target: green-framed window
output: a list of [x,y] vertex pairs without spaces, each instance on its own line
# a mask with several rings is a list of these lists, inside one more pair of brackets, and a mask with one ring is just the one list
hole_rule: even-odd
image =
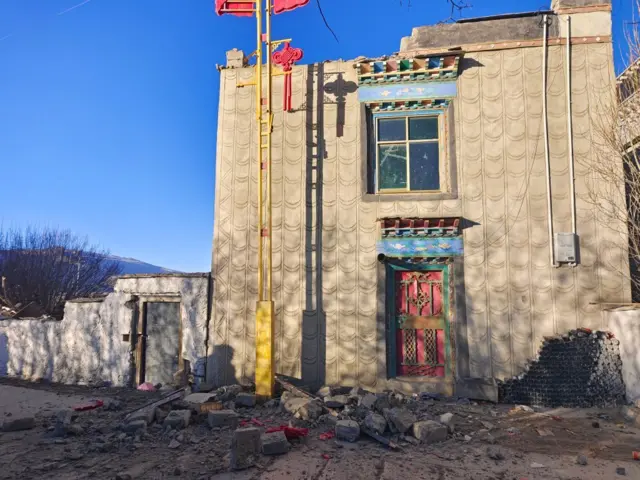
[[441,160],[442,150],[441,127],[442,115],[405,115],[400,114],[391,116],[374,116],[375,140],[375,184],[377,193],[441,192]]

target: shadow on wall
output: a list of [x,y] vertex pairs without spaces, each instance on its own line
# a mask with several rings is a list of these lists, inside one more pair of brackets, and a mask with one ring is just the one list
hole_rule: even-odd
[[213,374],[212,379],[214,386],[222,386],[236,384],[240,383],[234,366],[233,365],[234,350],[231,346],[224,344],[213,346],[213,353],[207,358],[207,365],[209,365]]
[[7,376],[8,374],[9,351],[8,350],[8,336],[4,333],[0,333],[0,376]]

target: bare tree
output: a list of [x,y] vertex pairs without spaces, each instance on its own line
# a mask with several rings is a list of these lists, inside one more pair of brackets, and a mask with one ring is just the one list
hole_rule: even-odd
[[[611,92],[611,98],[598,105],[592,116],[595,134],[594,145],[598,153],[587,166],[590,172],[591,181],[588,187],[588,197],[602,218],[608,220],[608,225],[624,237],[628,235],[629,262],[630,270],[623,266],[623,273],[629,275],[632,285],[634,301],[640,301],[640,53],[640,33],[637,22],[633,21],[626,24],[625,45],[628,49],[628,67],[619,78],[615,92]],[[636,14],[640,16],[640,0],[636,0]]]
[[89,244],[87,240],[79,237],[69,231],[49,228],[28,228],[22,230],[18,229],[0,230],[0,276],[2,280],[0,287],[0,304],[16,310],[23,308],[30,304],[38,305],[48,314],[60,317],[66,301],[74,298],[85,297],[110,290],[109,280],[122,272],[119,262],[108,259],[108,252]]

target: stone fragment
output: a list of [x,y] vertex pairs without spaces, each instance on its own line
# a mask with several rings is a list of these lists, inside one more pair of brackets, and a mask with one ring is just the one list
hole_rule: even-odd
[[176,449],[180,447],[181,445],[181,444],[178,440],[174,439],[169,443],[168,448],[172,449]]
[[139,420],[131,421],[126,423],[121,426],[121,430],[125,433],[134,434],[146,431],[147,425],[146,420]]
[[103,408],[108,411],[120,411],[122,408],[122,402],[118,400],[114,399],[105,399],[104,402]]
[[165,419],[163,423],[164,427],[169,426],[175,429],[179,429],[186,428],[189,424],[191,416],[191,410],[172,410]]
[[533,462],[530,466],[530,468],[538,469],[542,468],[546,468],[546,466],[542,464],[535,462]]
[[441,442],[446,440],[448,431],[447,426],[437,422],[428,420],[413,423],[413,431],[414,437],[421,441],[423,443],[429,444]]
[[207,419],[208,423],[211,428],[222,427],[230,427],[234,428],[238,425],[239,418],[236,412],[232,410],[220,410],[218,411],[212,411],[208,413]]
[[264,455],[278,455],[287,453],[289,451],[290,445],[283,430],[271,433],[266,433],[261,436],[261,450]]
[[85,433],[84,429],[81,425],[75,424],[67,425],[66,432],[71,435],[77,436],[81,435]]
[[231,385],[229,386],[222,387],[216,391],[218,401],[225,402],[235,399],[236,395],[242,392],[243,390],[242,386],[238,385]]
[[193,393],[183,398],[184,402],[191,404],[195,406],[212,401],[216,399],[216,393],[207,393],[201,392],[199,393]]
[[254,466],[259,457],[261,449],[260,434],[260,429],[253,427],[237,429],[234,433],[231,446],[230,465],[233,470],[242,470]]
[[325,423],[331,426],[335,426],[339,418],[331,414],[324,414],[318,418],[318,421]]
[[360,428],[357,422],[350,420],[339,420],[336,424],[335,428],[335,432],[336,436],[339,440],[344,440],[349,442],[353,442],[357,441],[360,435]]
[[392,432],[405,433],[410,429],[417,420],[414,414],[405,409],[396,407],[391,409],[386,409],[384,412],[384,416],[388,423],[392,431]]
[[500,450],[495,447],[488,447],[487,450],[487,455],[490,459],[498,461],[504,460],[505,459],[504,455]]
[[588,460],[586,456],[584,455],[578,455],[576,462],[579,465],[585,466],[588,464]]
[[212,384],[205,382],[201,382],[198,386],[198,391],[202,393],[208,393],[213,391],[214,390],[214,386]]
[[385,394],[377,394],[377,399],[375,403],[374,408],[378,413],[383,414],[384,414],[384,410],[392,408],[387,395]]
[[376,402],[378,398],[375,394],[369,393],[365,394],[360,400],[360,405],[368,409],[373,409]]
[[348,402],[348,397],[345,395],[337,395],[335,396],[324,397],[324,401],[325,405],[330,408],[343,408]]
[[616,472],[617,475],[622,476],[626,476],[626,469],[623,467],[617,467]]
[[323,407],[319,400],[296,397],[287,397],[283,406],[284,410],[300,419],[307,421],[317,420],[323,412]]
[[127,417],[127,420],[131,422],[131,421],[144,420],[146,423],[148,425],[153,423],[155,418],[155,409],[145,408],[133,413]]
[[155,409],[155,420],[158,424],[162,424],[168,415],[169,413],[168,411],[158,407],[158,408]]
[[13,432],[27,430],[35,428],[35,418],[31,416],[25,416],[23,417],[16,417],[5,419],[2,425],[2,431],[7,432]]
[[323,398],[327,397],[332,395],[332,391],[331,387],[327,386],[323,386],[316,392],[316,396]]
[[384,417],[376,413],[371,412],[365,417],[364,424],[366,428],[374,432],[379,434],[383,434],[387,427],[387,423]]
[[235,405],[238,407],[246,407],[251,408],[256,405],[256,397],[254,394],[242,392],[237,395],[235,399]]
[[442,415],[441,415],[439,419],[440,423],[446,426],[449,432],[449,433],[453,433],[455,429],[455,417],[453,413],[446,413]]

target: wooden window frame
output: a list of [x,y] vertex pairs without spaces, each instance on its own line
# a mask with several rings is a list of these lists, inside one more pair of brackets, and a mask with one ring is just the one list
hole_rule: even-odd
[[[373,114],[373,143],[375,159],[373,180],[374,186],[374,193],[382,195],[395,194],[440,194],[447,191],[442,186],[447,184],[443,165],[446,160],[446,151],[445,146],[446,138],[444,138],[446,117],[443,111],[426,111],[422,112],[399,112],[391,114]],[[410,151],[410,145],[415,144],[424,144],[427,143],[437,143],[439,155],[438,159],[439,187],[437,190],[412,190],[410,172],[411,168]],[[383,189],[379,189],[380,181],[380,145],[405,145],[406,151],[406,173],[407,185],[405,188]],[[409,135],[409,126],[411,118],[436,118],[438,121],[438,134],[437,139],[410,140]],[[379,121],[388,119],[403,119],[405,122],[405,141],[379,141]]]

